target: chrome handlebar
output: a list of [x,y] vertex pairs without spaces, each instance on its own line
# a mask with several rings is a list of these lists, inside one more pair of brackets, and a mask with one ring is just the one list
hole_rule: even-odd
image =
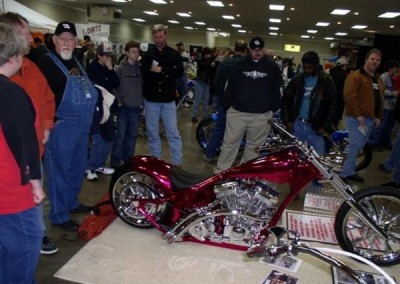
[[[268,245],[256,245],[252,246],[247,250],[246,255],[251,258],[254,257],[267,257],[272,261],[278,256],[282,254],[286,254],[290,256],[295,256],[299,253],[303,253],[308,254],[320,259],[329,264],[336,267],[344,272],[352,278],[359,283],[366,284],[367,282],[351,268],[343,262],[316,249],[310,247],[304,243],[300,242],[300,234],[297,232],[288,230],[282,227],[274,227],[269,229],[270,233],[274,234],[278,241],[275,243]],[[289,236],[290,233],[294,235],[294,239],[292,241],[280,239],[286,234]]]

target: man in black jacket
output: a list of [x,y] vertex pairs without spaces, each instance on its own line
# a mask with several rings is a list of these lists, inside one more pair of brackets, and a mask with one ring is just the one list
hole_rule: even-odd
[[264,143],[270,129],[270,125],[268,122],[272,117],[274,112],[279,110],[281,93],[280,95],[281,77],[280,70],[277,64],[266,57],[264,53],[264,40],[260,37],[253,37],[250,42],[250,54],[240,59],[232,68],[229,74],[227,86],[224,98],[225,107],[227,108],[226,127],[222,149],[219,157],[217,166],[214,171],[218,173],[231,167],[237,155],[242,137],[246,134],[246,144],[241,163],[255,158],[259,155],[255,151],[256,147]]
[[177,121],[175,100],[176,96],[176,85],[177,79],[183,75],[183,60],[179,53],[174,49],[167,45],[167,27],[163,25],[154,25],[153,32],[154,46],[149,46],[149,50],[143,55],[141,68],[143,79],[143,90],[146,126],[150,151],[152,156],[157,158],[161,158],[161,139],[159,135],[159,122],[161,117],[166,131],[170,152],[171,164],[180,166],[182,162],[182,141],[177,126]]
[[332,78],[335,84],[337,93],[337,106],[336,110],[337,110],[335,121],[335,125],[337,125],[342,118],[343,114],[344,106],[344,98],[343,96],[344,84],[347,77],[347,69],[348,63],[345,57],[340,57],[336,62],[336,66],[330,70],[330,75]]
[[302,63],[304,72],[293,77],[285,91],[282,99],[281,116],[283,122],[289,131],[294,133],[301,141],[305,141],[316,150],[317,153],[322,154],[325,152],[325,143],[323,135],[334,124],[336,112],[336,101],[337,103],[336,89],[332,78],[318,69],[319,61],[319,57],[317,53],[313,51],[307,51],[302,58]]

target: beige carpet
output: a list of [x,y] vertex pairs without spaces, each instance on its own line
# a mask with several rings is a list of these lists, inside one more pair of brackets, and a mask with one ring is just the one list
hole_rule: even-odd
[[[107,284],[115,283],[124,284],[132,284],[141,283],[146,284],[159,283],[168,284],[225,283],[254,283],[261,284],[273,269],[289,274],[299,279],[298,283],[332,283],[332,275],[330,266],[323,262],[306,255],[298,255],[302,261],[298,272],[293,272],[271,266],[259,261],[246,261],[243,252],[187,242],[168,244],[161,237],[161,233],[156,230],[142,230],[130,227],[117,218],[102,234],[89,242],[55,274],[55,277],[80,283]],[[372,271],[364,265],[349,259],[337,257],[351,264],[353,268],[366,271]],[[385,269],[386,272],[400,280],[400,274],[399,265]],[[308,244],[317,247],[323,244],[313,242]]]

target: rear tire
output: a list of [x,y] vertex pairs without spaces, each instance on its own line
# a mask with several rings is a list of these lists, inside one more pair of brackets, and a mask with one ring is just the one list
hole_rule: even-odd
[[370,164],[372,160],[372,149],[369,143],[367,143],[364,147],[358,154],[356,164],[356,171],[360,171],[368,167]]
[[[157,198],[157,191],[155,186],[156,184],[153,178],[143,173],[141,173],[130,170],[129,165],[125,165],[125,167],[116,172],[112,179],[109,190],[113,207],[118,217],[131,226],[144,229],[148,229],[153,227],[143,214],[136,208],[134,199],[148,199]],[[157,223],[162,223],[167,215],[168,208],[166,203],[161,204],[147,203],[145,207],[146,209],[146,213],[154,215]]]
[[[196,128],[196,139],[201,149],[205,151],[206,148],[211,137],[212,130],[215,126],[215,122],[212,117],[207,117],[209,118],[202,119],[198,124]],[[218,151],[219,153],[219,148]]]
[[334,227],[336,236],[340,246],[345,250],[363,257],[371,261],[380,266],[388,266],[400,263],[400,191],[391,187],[377,187],[365,188],[355,193],[354,197],[357,203],[362,206],[369,217],[388,235],[388,239],[381,239],[359,216],[359,214],[346,203],[342,204],[337,213]]

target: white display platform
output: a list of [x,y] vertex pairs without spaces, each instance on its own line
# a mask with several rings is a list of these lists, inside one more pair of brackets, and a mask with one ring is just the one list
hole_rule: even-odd
[[[129,226],[117,218],[103,233],[89,242],[56,273],[55,277],[80,283],[107,284],[113,283],[126,284],[142,283],[147,284],[160,283],[167,284],[210,283],[208,284],[235,283],[248,284],[252,283],[261,284],[271,271],[275,269],[298,278],[298,283],[332,283],[332,277],[331,268],[328,264],[305,254],[297,256],[303,261],[296,273],[283,269],[278,269],[274,266],[268,265],[260,260],[247,260],[243,252],[234,250],[187,242],[168,244],[161,237],[161,233],[155,229],[145,230],[137,229]],[[375,272],[367,266],[339,255],[338,258],[350,264],[354,269]],[[384,269],[389,274],[395,276],[396,280],[400,281],[400,272],[399,265]],[[307,242],[314,247],[327,247],[338,248],[337,246],[312,242]]]

